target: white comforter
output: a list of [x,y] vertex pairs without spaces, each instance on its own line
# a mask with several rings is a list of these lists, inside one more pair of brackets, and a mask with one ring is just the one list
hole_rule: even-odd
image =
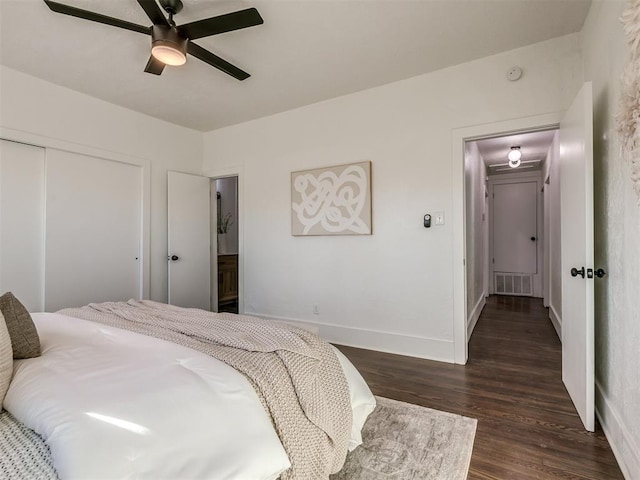
[[[119,329],[56,314],[32,314],[40,336],[43,354],[39,358],[17,361],[12,381],[4,402],[5,408],[24,424],[41,435],[50,447],[55,467],[61,479],[198,478],[221,479],[274,479],[290,466],[288,458],[253,388],[245,377],[227,365],[202,353],[168,342]],[[351,445],[353,449],[360,441],[360,429],[376,403],[363,380],[346,358],[339,356],[350,384],[354,421]]]

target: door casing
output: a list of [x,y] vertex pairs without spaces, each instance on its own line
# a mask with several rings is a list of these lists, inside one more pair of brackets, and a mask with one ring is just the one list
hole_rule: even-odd
[[492,136],[501,136],[546,130],[557,129],[565,112],[554,112],[554,113],[458,128],[452,130],[452,156],[454,160],[452,171],[452,214],[453,246],[452,264],[453,278],[453,309],[454,335],[453,350],[454,362],[460,364],[466,364],[468,357],[468,352],[466,290],[466,269],[465,265],[466,247],[466,237],[464,165],[464,145],[466,141],[473,141]]
[[[244,291],[243,287],[244,283],[244,243],[243,239],[244,231],[244,217],[243,213],[244,203],[244,171],[242,166],[235,166],[221,169],[205,169],[203,175],[209,177],[214,185],[216,179],[231,177],[237,177],[237,211],[238,233],[238,311],[241,315],[244,311]],[[212,251],[217,251],[217,234],[212,240]],[[217,263],[214,270],[212,266],[212,274],[215,274],[217,280]],[[211,305],[217,305],[217,293],[216,296],[216,303]]]

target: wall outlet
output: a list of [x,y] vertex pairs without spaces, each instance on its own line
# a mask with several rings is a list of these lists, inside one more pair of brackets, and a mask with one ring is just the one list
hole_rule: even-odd
[[313,305],[313,314],[318,315],[319,315],[319,309],[318,305]]
[[445,225],[444,212],[437,212],[434,214],[435,224],[436,225]]

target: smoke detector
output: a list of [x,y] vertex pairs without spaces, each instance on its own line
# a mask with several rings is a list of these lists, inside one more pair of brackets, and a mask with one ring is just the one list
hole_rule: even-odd
[[515,81],[519,80],[522,76],[523,72],[522,68],[518,67],[519,66],[514,66],[509,69],[506,74],[507,78],[511,81]]

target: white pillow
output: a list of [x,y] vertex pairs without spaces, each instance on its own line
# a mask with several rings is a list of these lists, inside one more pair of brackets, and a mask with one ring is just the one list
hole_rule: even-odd
[[13,353],[11,341],[4,317],[0,311],[0,410],[2,410],[2,405],[12,377],[13,371]]

